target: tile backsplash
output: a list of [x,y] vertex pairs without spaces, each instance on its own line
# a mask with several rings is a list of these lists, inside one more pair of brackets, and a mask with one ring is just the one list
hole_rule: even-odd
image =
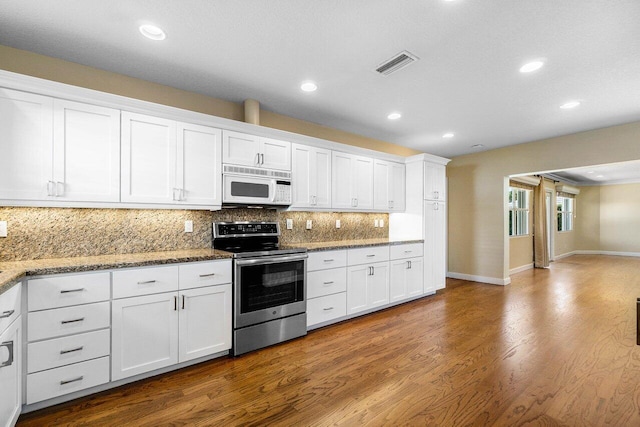
[[[0,207],[0,220],[8,221],[8,238],[0,238],[0,261],[14,261],[30,259],[101,255],[189,249],[209,248],[212,244],[211,223],[215,221],[280,221],[282,234],[281,239],[283,243],[298,243],[310,241],[332,241],[388,237],[388,213],[291,212],[268,209],[226,209],[215,211],[126,209],[42,208]],[[193,221],[193,233],[184,233],[184,224],[187,219]],[[293,221],[293,230],[286,230],[286,218]],[[312,220],[312,230],[306,230],[306,220]],[[384,222],[382,227],[374,227],[375,220]],[[336,220],[340,220],[340,229],[336,228]]]

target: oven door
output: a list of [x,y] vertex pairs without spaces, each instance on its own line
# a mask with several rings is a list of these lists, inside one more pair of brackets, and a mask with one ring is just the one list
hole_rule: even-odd
[[307,253],[299,254],[276,255],[249,259],[240,259],[235,261],[234,274],[234,329],[306,312],[306,267]]
[[267,204],[275,203],[276,183],[275,179],[250,176],[246,176],[230,174],[223,174],[223,203],[258,204],[262,205]]

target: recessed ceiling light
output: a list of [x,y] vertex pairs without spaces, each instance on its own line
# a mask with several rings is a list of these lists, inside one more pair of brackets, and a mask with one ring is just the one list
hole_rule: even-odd
[[588,171],[587,174],[593,174],[596,172],[592,171]]
[[318,87],[317,86],[314,82],[309,81],[302,83],[302,85],[300,87],[302,91],[308,92],[312,92],[316,91]]
[[519,70],[522,73],[529,73],[535,71],[539,69],[544,65],[544,61],[536,60],[538,61],[533,61],[526,64],[522,66]]
[[402,117],[401,113],[395,112],[393,113],[391,113],[386,117],[390,120],[396,120]]
[[562,109],[571,109],[577,107],[581,104],[579,101],[569,101],[559,107]]
[[596,175],[596,178],[602,178],[605,176],[603,175]]
[[[449,133],[451,132],[447,133],[446,133],[442,135],[442,138],[452,138],[454,137],[454,133]],[[452,0],[447,0],[450,1]]]
[[165,32],[160,28],[156,26],[150,24],[146,24],[139,27],[139,31],[146,37],[153,40],[165,40],[166,36]]
[[484,145],[482,144],[476,144],[471,146],[472,149],[479,149],[484,148]]

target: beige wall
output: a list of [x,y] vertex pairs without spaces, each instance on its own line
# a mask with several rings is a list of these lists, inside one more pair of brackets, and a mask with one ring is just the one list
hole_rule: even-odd
[[[0,69],[72,85],[170,106],[239,121],[244,121],[244,105],[162,85],[58,59],[0,45]],[[260,125],[346,144],[402,156],[411,156],[420,152],[388,142],[378,140],[326,127],[267,111],[260,111]]]
[[455,273],[503,280],[508,278],[509,262],[509,246],[505,212],[505,197],[509,175],[555,170],[640,159],[640,122],[627,124],[538,141],[454,158],[447,168],[449,186],[449,271]]
[[595,251],[600,250],[600,186],[586,186],[580,188],[580,193],[576,200],[576,211],[575,226],[576,240],[575,242],[577,250],[586,250]]

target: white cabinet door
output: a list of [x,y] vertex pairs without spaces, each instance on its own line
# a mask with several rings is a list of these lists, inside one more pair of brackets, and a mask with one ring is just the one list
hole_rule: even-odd
[[178,292],[167,293],[120,299],[112,301],[112,381],[118,380],[178,363]]
[[237,132],[224,130],[222,136],[223,163],[255,167],[259,167],[260,163],[260,144],[259,137],[253,135]]
[[427,200],[446,200],[446,167],[442,165],[425,162],[425,173],[424,177],[425,181],[425,191],[424,198]]
[[272,169],[286,170],[291,171],[291,143],[287,141],[283,141],[267,138],[260,138],[261,167]]
[[424,242],[425,256],[424,275],[425,279],[424,288],[424,293],[432,293],[445,287],[446,283],[446,204],[442,202],[428,201],[425,204],[425,237]]
[[390,302],[400,301],[408,298],[423,295],[424,271],[423,266],[424,262],[422,257],[417,258],[403,259],[391,261],[390,266],[391,271],[390,276]]
[[404,164],[390,162],[390,168],[391,168],[389,185],[390,185],[389,191],[390,197],[390,211],[397,212],[401,212],[405,211],[406,203],[406,183],[405,172],[406,168]]
[[359,209],[373,209],[373,159],[370,158],[357,156],[355,157],[354,170],[354,183],[353,188],[355,189],[356,207]]
[[177,198],[179,203],[183,204],[209,206],[220,206],[222,202],[221,189],[221,133],[219,129],[183,123],[177,123],[177,153],[176,186],[178,190]]
[[231,349],[231,310],[232,306],[231,295],[232,289],[230,284],[213,286],[188,290],[180,292],[179,331],[179,361],[182,362]]
[[332,189],[331,193],[332,199],[332,208],[350,209],[354,209],[353,186],[353,181],[354,159],[352,155],[345,153],[333,151],[332,156]]
[[54,100],[54,167],[55,197],[61,200],[99,202],[118,202],[120,198],[120,111],[113,109],[62,100]]
[[374,169],[373,173],[374,181],[374,209],[386,211],[390,210],[391,206],[391,196],[389,190],[393,187],[390,185],[391,175],[391,166],[389,162],[375,159],[374,164]]
[[298,144],[292,144],[292,172],[293,194],[292,207],[331,208],[331,151],[327,150]]
[[171,203],[179,197],[175,182],[176,168],[176,122],[155,117],[126,112],[122,112],[122,140],[121,202],[153,203]]
[[52,140],[53,102],[51,98],[0,88],[0,199],[27,200],[44,200],[53,197],[53,145]]
[[19,316],[0,336],[0,423],[4,426],[12,426],[16,423],[21,410],[22,402],[22,372],[21,363],[22,359],[21,352],[22,347],[21,342],[22,331],[21,330],[21,317]]
[[408,297],[412,297],[422,295],[424,291],[424,260],[421,256],[420,258],[413,258],[409,260],[409,268],[406,272],[406,288]]
[[353,314],[371,308],[387,304],[389,301],[389,262],[383,262],[367,265],[361,265],[349,267],[347,271],[347,314]]

